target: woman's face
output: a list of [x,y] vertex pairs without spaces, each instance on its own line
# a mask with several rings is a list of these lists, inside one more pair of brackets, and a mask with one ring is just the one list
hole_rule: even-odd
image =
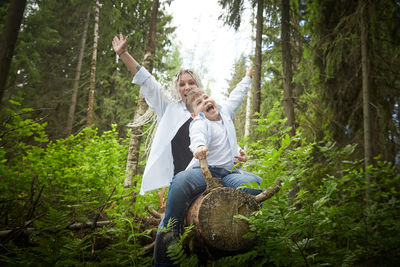
[[178,84],[179,92],[183,101],[185,102],[187,93],[191,90],[198,87],[197,83],[189,73],[182,73],[180,76]]

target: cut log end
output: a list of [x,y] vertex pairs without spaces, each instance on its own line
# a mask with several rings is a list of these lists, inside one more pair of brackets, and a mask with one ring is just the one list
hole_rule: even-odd
[[235,215],[242,215],[248,217],[252,212],[256,211],[259,207],[253,196],[247,194],[241,191],[231,188],[220,187],[212,190],[209,194],[196,200],[191,207],[188,213],[187,220],[188,223],[194,223],[197,231],[208,245],[219,250],[226,251],[234,251],[243,250],[253,245],[254,239],[244,237],[249,231],[248,223],[245,219],[235,218]]

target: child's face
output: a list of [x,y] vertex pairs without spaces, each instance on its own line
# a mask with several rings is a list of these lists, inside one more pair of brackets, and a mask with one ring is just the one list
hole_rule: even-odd
[[217,103],[211,98],[206,94],[202,94],[202,95],[196,98],[193,103],[194,114],[197,115],[201,112],[204,113],[205,117],[211,121],[215,121],[220,120],[220,118]]

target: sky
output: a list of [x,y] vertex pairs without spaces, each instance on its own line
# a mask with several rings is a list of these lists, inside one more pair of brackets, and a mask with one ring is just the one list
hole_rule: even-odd
[[169,10],[173,17],[172,25],[176,27],[176,38],[180,45],[180,52],[183,59],[183,68],[192,68],[199,72],[204,86],[211,88],[211,96],[217,100],[222,100],[227,91],[228,85],[228,81],[231,77],[234,61],[242,54],[249,55],[252,49],[251,40],[251,35],[252,29],[250,24],[251,16],[250,9],[246,9],[241,26],[237,32],[227,26],[223,26],[223,22],[217,19],[222,12],[217,0],[173,0]]

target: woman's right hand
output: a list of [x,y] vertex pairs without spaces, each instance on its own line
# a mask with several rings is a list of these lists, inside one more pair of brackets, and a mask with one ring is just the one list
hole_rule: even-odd
[[126,52],[127,43],[128,39],[128,36],[125,37],[125,39],[121,33],[120,36],[120,37],[115,36],[112,42],[112,45],[115,52],[116,53],[120,56],[122,53]]

